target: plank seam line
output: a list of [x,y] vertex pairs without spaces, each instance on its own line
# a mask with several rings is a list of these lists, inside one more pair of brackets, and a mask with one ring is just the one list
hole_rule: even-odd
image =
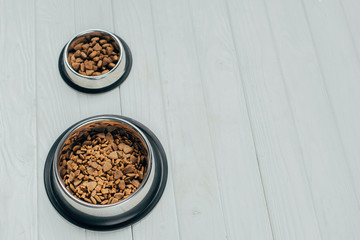
[[319,54],[317,49],[317,45],[315,41],[312,29],[310,25],[310,20],[303,0],[298,0],[301,2],[303,10],[305,15],[307,26],[309,30],[310,35],[313,47],[319,67],[322,78],[322,82],[324,86],[325,92],[325,96],[326,94],[329,103],[332,114],[335,120],[336,131],[339,139],[340,139],[341,148],[345,158],[345,161],[350,178],[351,183],[358,206],[360,207],[360,202],[358,198],[356,188],[354,182],[354,178],[348,161],[348,157],[346,153],[345,148],[343,141],[343,140],[339,126],[338,120],[336,116],[333,104],[331,100],[326,82],[326,78],[321,63]]
[[[173,151],[170,142],[169,125],[167,116],[166,112],[165,101],[164,89],[162,79],[160,68],[160,60],[158,52],[158,46],[155,28],[154,21],[155,23],[154,18],[152,1],[148,0],[148,2],[150,6],[151,24],[152,26],[153,36],[155,44],[155,51],[157,63],[158,74],[160,81],[161,94],[162,100],[163,116],[165,120],[165,124],[168,146],[170,154],[167,154],[171,156]],[[172,193],[173,193],[175,205],[176,220],[179,240],[181,239],[180,225],[179,220],[178,212],[178,207],[176,195],[174,179],[172,169],[172,165],[169,160],[168,162],[169,166],[169,170],[168,171],[172,174],[168,174],[168,178],[170,176],[172,181],[173,189]]]
[[[290,108],[292,122],[293,122],[296,134],[296,139],[300,146],[301,152],[303,152],[301,143],[298,131],[298,128],[296,123],[294,114],[293,107],[290,100],[288,87],[285,80],[285,76],[284,73],[279,54],[279,52],[274,33],[270,17],[268,7],[265,0],[263,0],[263,3],[265,7],[266,15],[267,20],[270,31],[272,42],[273,48],[274,46],[275,53],[281,76],[282,81],[285,91],[286,99],[288,103],[288,107]],[[318,215],[315,209],[314,199],[313,196],[312,189],[310,183],[308,174],[306,170],[305,163],[305,161],[303,156],[301,153],[301,159],[302,165],[309,191],[312,205],[313,213],[315,216],[318,231],[320,235],[320,238],[323,239],[322,233],[319,224]]]
[[[37,54],[34,54],[34,70],[35,92],[35,119],[36,117],[35,126],[35,141],[36,145],[35,150],[36,152],[35,157],[36,157],[35,161],[36,167],[35,171],[36,177],[36,212],[36,239],[39,239],[39,225],[38,221],[39,217],[39,181],[38,183],[39,168],[38,170],[39,165],[38,160],[39,162],[39,146],[38,142],[39,138],[38,123],[38,90],[37,71]],[[36,53],[37,45],[37,7],[36,9],[37,4],[37,0],[34,0],[33,5],[34,3],[34,41],[35,39],[34,46],[34,53]]]

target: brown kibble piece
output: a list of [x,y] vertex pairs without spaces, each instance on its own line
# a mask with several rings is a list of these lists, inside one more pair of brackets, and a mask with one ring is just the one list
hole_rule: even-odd
[[122,179],[118,185],[121,190],[124,190],[125,188],[125,181],[123,180]]
[[98,55],[98,52],[96,51],[94,51],[90,53],[89,57],[92,58],[93,58]]
[[97,64],[97,66],[99,69],[102,65],[103,61],[101,60],[99,60]]
[[80,57],[81,53],[80,49],[79,51],[78,49],[73,55],[76,57]]
[[96,136],[101,138],[105,138],[105,134],[102,132],[98,133],[97,132]]
[[75,145],[77,146],[74,146],[72,150],[75,151],[79,150],[81,147],[80,145]]
[[98,37],[94,37],[90,39],[92,40],[90,41],[94,42],[99,41],[100,38]]
[[93,197],[97,200],[96,201],[100,203],[101,201],[100,197],[96,195]]
[[104,194],[108,194],[109,193],[109,189],[103,188],[105,189],[101,189],[101,193]]
[[133,185],[134,186],[137,188],[140,186],[140,182],[137,180],[132,180],[132,182],[131,182]]
[[66,172],[66,168],[64,167],[63,166],[60,170],[60,176],[63,178],[65,176]]
[[96,204],[97,202],[93,196],[91,196],[90,199],[93,204]]
[[122,144],[121,142],[118,146],[119,150],[123,150],[126,144],[122,142]]
[[102,43],[102,45],[108,42],[106,41],[108,40],[103,39],[99,41],[101,45]]
[[124,190],[125,195],[130,195],[131,193],[131,189],[128,188]]
[[93,48],[95,51],[99,51],[103,49],[102,48],[98,42]]
[[74,50],[81,50],[83,43],[80,43],[74,46]]
[[112,159],[117,159],[118,158],[118,154],[114,151],[112,152],[107,156]]
[[120,170],[116,170],[114,173],[114,178],[117,179],[118,179],[123,176],[123,174]]
[[88,182],[87,187],[89,191],[93,191],[95,188],[97,184],[94,180],[93,182]]
[[107,54],[110,55],[111,55],[114,49],[111,47],[107,47],[106,50]]
[[93,66],[90,61],[85,61],[85,68],[88,70],[92,70],[93,68]]
[[78,184],[79,186],[82,181],[80,179],[76,178],[73,183],[75,187],[76,186],[77,188]]
[[86,50],[89,48],[89,44],[83,44],[82,47],[85,51]]
[[76,72],[79,68],[80,66],[80,63],[75,62],[71,64],[73,65],[72,66]]
[[96,170],[92,167],[88,167],[87,170],[87,171],[89,174],[93,174],[95,171]]
[[115,66],[115,64],[114,63],[110,63],[107,65],[111,68],[114,68]]
[[72,182],[74,180],[75,176],[74,172],[70,172],[69,177],[69,181]]
[[105,162],[103,166],[103,171],[106,172],[112,168],[112,167],[111,163],[107,162]]
[[125,145],[123,149],[123,150],[127,155],[127,153],[131,153],[133,150],[134,149],[130,146],[129,145]]
[[82,52],[81,53],[81,57],[84,59],[88,58],[87,57],[86,53]]
[[91,75],[94,73],[94,70],[86,70],[86,75],[90,76]]
[[87,51],[87,53],[88,55],[93,52],[93,50],[90,46]]
[[117,193],[113,195],[115,196],[114,197],[120,200],[124,195],[123,193]]
[[134,165],[129,165],[127,166],[123,169],[123,173],[126,174],[135,172],[136,169],[135,169]]
[[90,165],[92,167],[95,169],[99,166],[96,162],[91,162]]

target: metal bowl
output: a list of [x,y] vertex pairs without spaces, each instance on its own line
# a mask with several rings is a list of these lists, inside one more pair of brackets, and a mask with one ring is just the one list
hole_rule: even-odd
[[[159,141],[151,131],[143,125],[131,119],[122,116],[112,115],[103,115],[85,119],[75,124],[63,133],[54,144],[50,151],[45,165],[44,176],[46,190],[50,200],[59,213],[67,219],[77,225],[86,228],[94,230],[108,230],[125,227],[137,221],[146,215],[156,204],[160,198],[165,187],[167,175],[167,165],[165,153]],[[89,131],[100,128],[119,128],[131,136],[142,148],[147,154],[147,171],[141,184],[137,190],[127,198],[119,202],[105,205],[97,205],[88,203],[77,198],[66,189],[60,178],[58,167],[59,157],[63,148],[71,139],[76,138]]]
[[[91,29],[80,33],[73,37],[65,46],[60,55],[59,62],[59,68],[62,78],[72,87],[80,91],[88,93],[97,93],[110,90],[119,85],[126,79],[130,71],[132,63],[132,58],[130,50],[126,43],[121,38],[114,34],[105,30],[95,29]],[[109,38],[120,53],[120,57],[115,67],[106,73],[98,76],[89,76],[83,75],[75,71],[71,66],[68,60],[68,54],[71,49],[82,40],[87,37],[94,37],[96,36],[105,36]]]

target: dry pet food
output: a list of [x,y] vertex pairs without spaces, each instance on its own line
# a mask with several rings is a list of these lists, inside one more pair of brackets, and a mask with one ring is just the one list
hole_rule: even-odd
[[147,151],[143,148],[139,142],[131,138],[129,134],[113,127],[108,128],[98,127],[86,133],[69,139],[65,142],[60,154],[58,167],[61,180],[68,191],[78,198],[92,204],[112,204],[127,198],[138,189],[145,176],[147,168]]
[[97,36],[92,36],[88,35],[75,39],[69,47],[68,57],[68,61],[72,68],[77,72],[83,75],[90,76],[98,76],[104,74],[108,72],[115,67],[120,57],[120,50],[117,43],[109,36],[105,36],[101,35]]

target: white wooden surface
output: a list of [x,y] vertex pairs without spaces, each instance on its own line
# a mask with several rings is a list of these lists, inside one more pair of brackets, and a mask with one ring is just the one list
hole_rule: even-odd
[[[360,239],[360,29],[360,3],[355,0],[183,0],[141,0],[137,1],[53,0],[0,0],[0,239],[123,239],[127,240],[210,239],[340,239]],[[102,233],[84,230],[69,223],[58,214],[47,198],[43,183],[43,167],[48,150],[59,134],[71,124],[86,117],[105,113],[122,114],[136,119],[151,128],[161,140],[167,152],[169,163],[169,175],[167,187],[158,205],[146,218],[126,229]],[[130,46],[134,59],[133,67],[129,78],[118,88],[104,94],[90,95],[77,92],[66,85],[58,74],[57,61],[62,47],[74,34],[89,28],[103,28],[120,35]]]

